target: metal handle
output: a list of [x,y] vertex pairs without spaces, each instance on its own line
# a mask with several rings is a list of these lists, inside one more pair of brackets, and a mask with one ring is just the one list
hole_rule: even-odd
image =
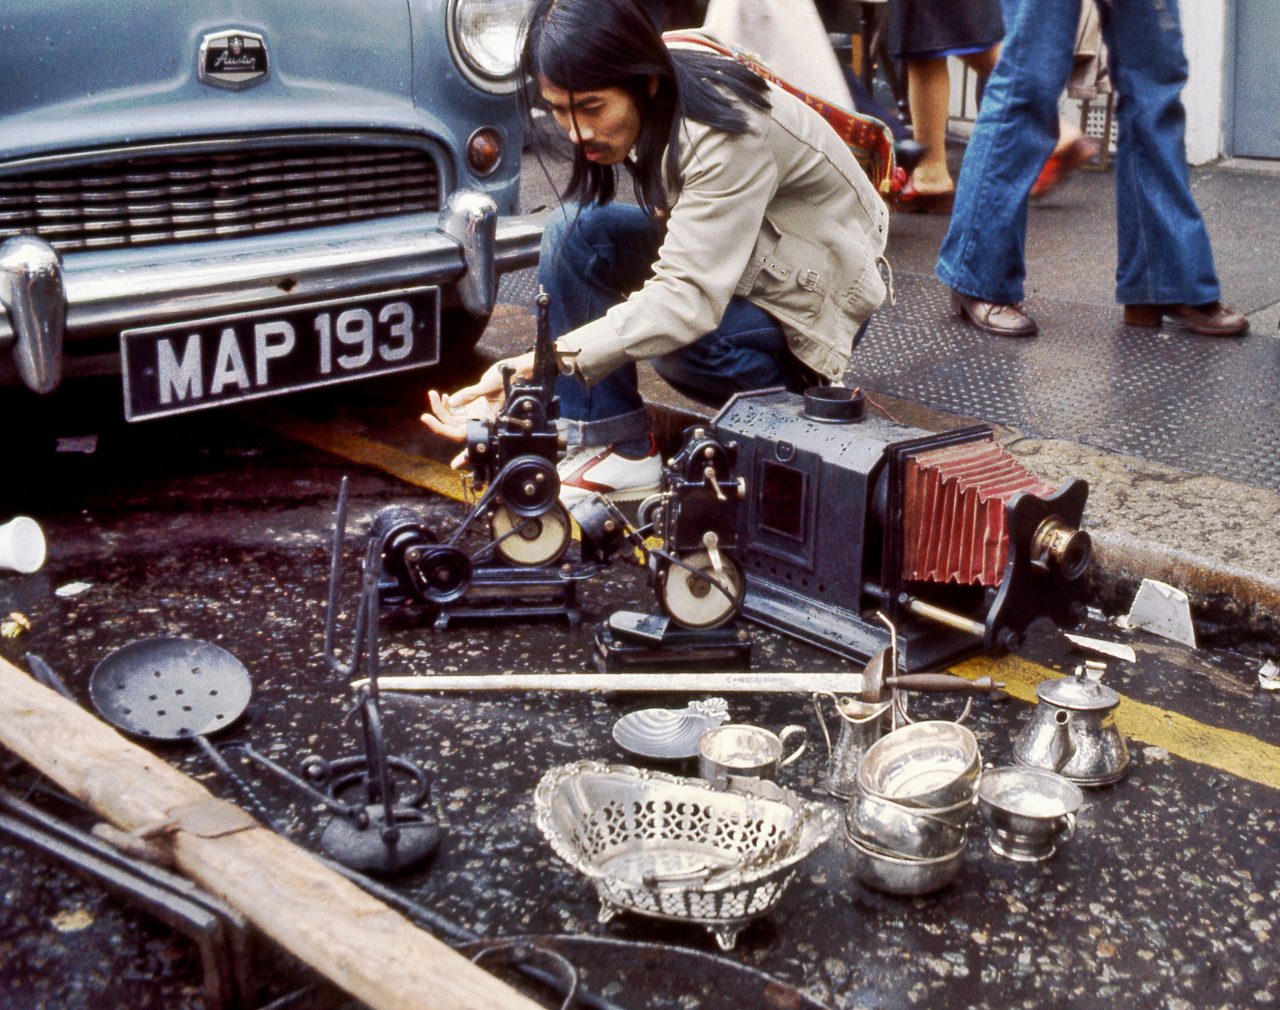
[[833,746],[829,732],[826,725],[821,705],[822,697],[830,698],[836,706],[837,713],[839,714],[839,701],[833,693],[822,691],[815,691],[812,695],[811,699],[818,723],[823,735],[829,758],[833,755]]
[[665,883],[680,883],[701,880],[708,880],[722,871],[717,870],[710,866],[704,865],[683,871],[660,873],[650,871],[643,873],[641,879],[643,886],[652,889],[656,888]]
[[927,693],[962,692],[984,693],[1004,688],[1004,683],[985,676],[972,680],[950,674],[926,674],[905,674],[887,678],[885,682],[890,686],[905,690]]
[[800,725],[790,725],[783,728],[779,734],[779,738],[783,745],[784,752],[789,737],[794,738],[798,733],[802,740],[800,746],[790,755],[779,761],[779,767],[784,767],[789,765],[800,758],[806,750],[808,742],[807,729]]
[[1076,823],[1076,816],[1074,812],[1069,812],[1062,815],[1063,827],[1059,829],[1058,836],[1055,843],[1060,844],[1069,841],[1074,835]]

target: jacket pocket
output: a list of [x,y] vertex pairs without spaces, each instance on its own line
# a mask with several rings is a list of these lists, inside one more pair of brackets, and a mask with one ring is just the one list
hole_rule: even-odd
[[884,302],[887,292],[885,281],[879,270],[878,259],[868,251],[857,272],[852,285],[836,293],[833,300],[838,308],[844,313],[860,323],[864,321]]
[[832,256],[826,248],[800,236],[783,231],[766,218],[757,239],[748,267],[734,292],[777,309],[780,315],[801,323],[813,323],[822,312],[823,301],[830,291],[832,280]]

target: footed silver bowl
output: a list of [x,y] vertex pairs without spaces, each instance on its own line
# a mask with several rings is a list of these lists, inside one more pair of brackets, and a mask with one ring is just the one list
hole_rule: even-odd
[[743,926],[770,911],[781,898],[802,860],[829,839],[839,823],[839,815],[832,807],[804,800],[770,782],[718,790],[705,781],[595,761],[581,761],[548,770],[534,794],[536,822],[558,856],[595,885],[601,904],[599,920],[605,923],[624,910],[655,918],[701,924],[712,932],[722,950],[732,949]]

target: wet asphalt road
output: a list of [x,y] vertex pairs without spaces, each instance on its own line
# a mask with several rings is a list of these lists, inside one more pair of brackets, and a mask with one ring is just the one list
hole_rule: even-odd
[[[897,898],[868,890],[852,878],[838,837],[805,862],[775,912],[744,930],[729,960],[763,971],[832,1007],[1267,1007],[1280,999],[1274,944],[1280,922],[1280,876],[1273,848],[1280,816],[1280,699],[1256,690],[1256,661],[1139,639],[1137,664],[1113,664],[1107,678],[1135,714],[1131,775],[1115,786],[1089,792],[1073,839],[1048,863],[1019,866],[991,854],[980,824],[970,830],[964,867],[950,887],[932,897]],[[25,434],[9,443],[0,513],[39,516],[52,547],[46,568],[32,576],[0,576],[0,614],[23,612],[32,629],[0,644],[0,654],[21,666],[28,650],[44,657],[85,704],[92,666],[114,648],[146,636],[193,636],[219,643],[246,663],[254,684],[247,717],[218,741],[244,740],[296,771],[308,753],[332,759],[359,749],[356,727],[343,719],[351,692],[330,677],[320,657],[333,501],[341,475],[353,478],[347,590],[353,588],[358,529],[378,507],[403,503],[420,509],[433,529],[450,531],[462,506],[340,455],[356,443],[445,458],[413,422],[419,390],[415,380],[307,395],[272,406],[224,409],[129,428],[118,421],[118,392],[106,381],[46,399],[7,398],[2,430]],[[753,1005],[752,993],[726,982],[728,969],[676,962],[676,947],[718,954],[708,932],[624,915],[600,926],[593,889],[554,857],[532,822],[532,789],[549,766],[584,758],[627,761],[609,732],[626,710],[668,702],[609,695],[386,696],[388,747],[426,769],[446,839],[430,867],[396,877],[391,886],[475,934],[581,933],[670,945],[673,972],[617,976],[595,967],[586,981],[627,1007]],[[0,843],[0,972],[8,1008],[198,1007],[202,971],[191,944],[105,891],[36,860],[6,840]],[[587,671],[595,621],[616,609],[651,607],[653,597],[636,570],[619,567],[583,586],[584,624],[573,629],[560,622],[459,626],[441,634],[412,611],[387,615],[382,641],[385,673]],[[826,760],[819,729],[807,701],[730,697],[733,721],[807,726],[812,747],[784,776],[785,784],[814,797]],[[255,969],[254,1007],[309,986],[290,1006],[332,1006],[338,996],[262,943]],[[315,849],[326,818],[306,800],[240,766],[273,816],[298,844]],[[1081,661],[1057,634],[1047,629],[992,672],[1023,687]],[[971,722],[987,764],[1003,764],[1030,705],[1016,700],[977,703]],[[848,663],[750,625],[757,669],[848,669]],[[162,755],[224,796],[235,795],[194,749],[171,744]],[[97,435],[93,453],[57,451],[56,437]],[[280,432],[332,433],[329,452]],[[955,715],[954,701],[920,704],[916,714]],[[1122,633],[1097,621],[1086,632],[1113,639]],[[77,581],[88,585],[78,596],[55,591]],[[20,789],[32,780],[19,768],[11,776]]]

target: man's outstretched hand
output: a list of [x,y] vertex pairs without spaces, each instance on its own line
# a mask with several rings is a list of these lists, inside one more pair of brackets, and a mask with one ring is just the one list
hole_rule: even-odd
[[[532,376],[533,357],[531,352],[512,358],[500,360],[485,371],[477,382],[449,394],[442,394],[434,389],[428,392],[428,412],[422,414],[420,420],[433,432],[450,441],[465,442],[468,421],[473,419],[490,420],[497,416],[505,398],[503,375],[505,369],[511,369],[513,379],[526,379]],[[465,450],[451,461],[451,466],[456,469],[466,464]]]

